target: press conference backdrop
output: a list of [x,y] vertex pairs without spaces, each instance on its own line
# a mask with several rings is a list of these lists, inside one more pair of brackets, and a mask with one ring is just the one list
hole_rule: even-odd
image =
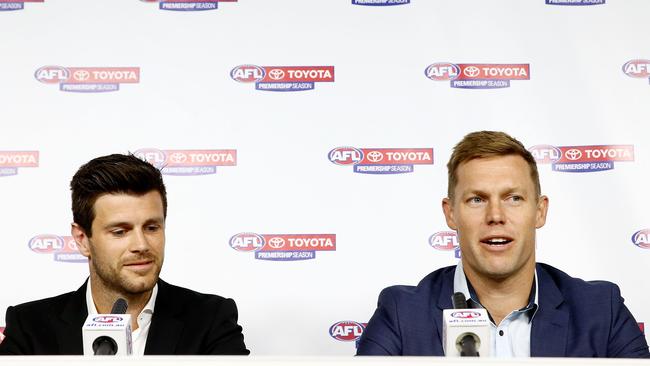
[[471,130],[504,130],[524,142],[538,160],[543,192],[551,198],[548,220],[537,236],[537,257],[577,277],[618,282],[627,305],[640,323],[650,320],[650,295],[647,290],[650,253],[648,204],[650,57],[647,0],[278,0],[200,1],[78,0],[0,1],[1,79],[0,188],[3,242],[0,313],[9,306],[78,289],[89,273],[69,234],[71,220],[68,181],[80,165],[102,154],[133,152],[163,169],[168,190],[167,248],[162,277],[171,283],[236,299],[247,345],[256,355],[347,355],[355,353],[355,340],[374,311],[379,290],[393,284],[415,284],[432,270],[458,262],[457,238],[445,225],[440,203],[447,190],[446,164],[453,145]]

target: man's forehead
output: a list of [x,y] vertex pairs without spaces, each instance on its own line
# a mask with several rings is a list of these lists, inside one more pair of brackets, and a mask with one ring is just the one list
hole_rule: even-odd
[[126,203],[133,200],[145,199],[150,200],[148,199],[159,200],[162,204],[162,197],[157,190],[152,190],[144,193],[122,192],[108,192],[99,194],[95,199],[94,206],[96,207],[98,203],[102,204],[107,203],[111,204],[116,204]]
[[459,164],[456,172],[457,176],[461,171],[465,174],[471,174],[478,169],[485,168],[494,168],[500,166],[506,166],[510,169],[523,172],[527,174],[531,174],[531,168],[524,158],[515,154],[511,154],[509,155],[504,155],[485,157],[479,157],[467,160]]
[[[109,219],[112,221],[119,217],[131,217],[137,214],[141,216],[145,211],[153,211],[147,215],[157,219],[159,216],[163,216],[163,207],[161,195],[155,189],[144,194],[137,194],[121,192],[113,193],[104,193],[97,197],[93,206],[95,219]],[[160,215],[156,212],[160,210]]]
[[534,186],[531,169],[527,162],[519,155],[506,155],[493,157],[477,158],[461,163],[458,167],[456,174],[457,183],[456,188],[462,186],[463,190],[480,189],[479,187],[494,188],[495,183],[501,189],[511,189],[522,188],[530,185]]

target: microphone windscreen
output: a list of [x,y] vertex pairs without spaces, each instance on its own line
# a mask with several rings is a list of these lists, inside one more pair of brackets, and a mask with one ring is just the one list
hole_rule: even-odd
[[467,307],[467,302],[465,296],[462,292],[457,292],[452,295],[452,300],[454,309],[466,309]]
[[125,314],[128,307],[126,300],[122,298],[118,298],[115,302],[112,308],[111,313],[112,314]]

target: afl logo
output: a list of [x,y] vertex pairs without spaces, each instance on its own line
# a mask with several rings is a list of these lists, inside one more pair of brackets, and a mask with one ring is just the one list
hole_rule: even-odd
[[238,251],[248,252],[253,251],[257,251],[263,248],[265,244],[265,239],[260,235],[253,233],[240,233],[235,235],[230,239],[229,244],[232,248]]
[[123,318],[118,316],[106,315],[101,315],[103,316],[98,316],[93,318],[93,322],[109,324],[110,323],[117,323],[123,321]]
[[456,249],[458,246],[458,242],[456,233],[452,231],[441,231],[443,232],[438,232],[430,236],[429,241],[430,246],[437,250],[450,251]]
[[341,341],[354,341],[358,339],[362,334],[365,327],[361,324],[357,322],[353,321],[341,321],[334,324],[330,327],[329,332],[330,336],[335,339]]
[[627,76],[635,78],[643,78],[650,77],[650,60],[638,59],[629,61],[623,65],[622,70]]
[[436,81],[443,81],[454,80],[459,76],[460,72],[460,68],[456,65],[452,63],[435,63],[428,66],[425,70],[425,75],[430,79]]
[[478,318],[482,315],[478,312],[472,311],[459,311],[451,313],[452,318],[463,319],[473,319]]
[[548,145],[536,145],[527,149],[530,151],[537,163],[544,164],[552,163],[558,161],[561,157],[561,150],[554,146]]
[[52,84],[57,84],[67,80],[71,74],[67,68],[58,66],[45,66],[40,68],[36,71],[34,75],[37,80],[43,83]]
[[363,152],[359,149],[352,147],[337,147],[329,152],[328,157],[331,162],[340,165],[353,165],[357,164],[362,161],[364,156]]
[[65,245],[64,239],[59,236],[48,234],[34,236],[29,242],[29,248],[33,251],[39,253],[52,253],[57,252],[64,249]]
[[642,229],[633,234],[632,238],[632,242],[637,246],[640,248],[646,249],[650,249],[650,229]]
[[158,149],[152,148],[145,148],[134,151],[133,155],[143,160],[148,162],[154,166],[159,169],[163,167],[167,159],[165,152]]
[[232,69],[230,74],[232,79],[239,82],[245,83],[256,82],[261,80],[265,78],[266,73],[264,68],[254,65],[241,65]]

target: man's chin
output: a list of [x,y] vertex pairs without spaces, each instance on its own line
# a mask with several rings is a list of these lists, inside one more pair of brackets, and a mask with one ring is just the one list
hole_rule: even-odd
[[125,293],[131,295],[139,295],[151,291],[157,283],[157,277],[153,278],[140,278],[136,280],[126,282],[121,285]]

